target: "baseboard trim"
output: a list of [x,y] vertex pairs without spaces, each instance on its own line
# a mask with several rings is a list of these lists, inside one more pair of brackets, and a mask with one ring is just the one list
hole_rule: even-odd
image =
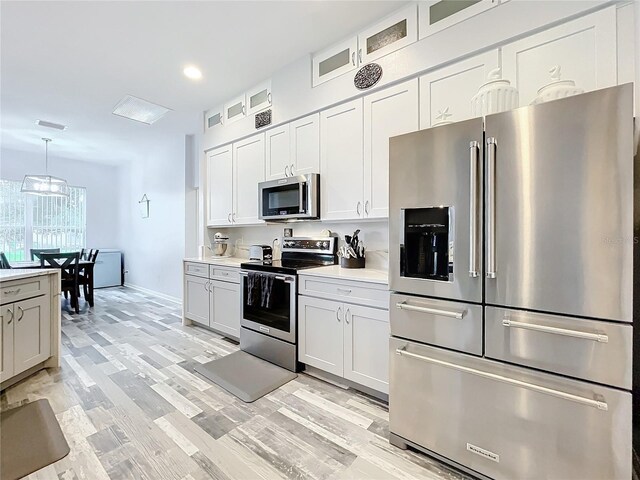
[[181,305],[182,303],[181,299],[153,290],[147,288],[132,284],[126,284],[123,286],[145,293],[150,294],[171,302]]

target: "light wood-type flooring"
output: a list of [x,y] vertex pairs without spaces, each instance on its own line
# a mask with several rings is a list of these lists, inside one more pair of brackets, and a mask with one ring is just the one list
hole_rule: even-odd
[[29,476],[30,480],[119,479],[181,480],[222,479],[461,479],[466,477],[419,453],[397,449],[388,443],[388,410],[385,404],[352,390],[345,390],[305,374],[254,403],[247,404],[194,373],[193,366],[226,355],[239,349],[234,343],[202,328],[181,326],[181,307],[164,299],[126,288],[96,290],[96,306],[77,315],[63,311],[63,359],[61,369],[42,371],[3,392],[0,398],[2,410],[41,398],[49,399],[71,448],[69,456]]

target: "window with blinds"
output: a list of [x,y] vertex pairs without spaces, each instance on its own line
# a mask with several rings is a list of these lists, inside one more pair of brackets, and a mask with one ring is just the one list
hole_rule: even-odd
[[70,197],[52,197],[27,195],[20,192],[21,182],[0,180],[0,248],[10,261],[30,260],[29,252],[30,248],[59,248],[63,251],[78,251],[86,245],[86,189],[82,187],[70,187]]

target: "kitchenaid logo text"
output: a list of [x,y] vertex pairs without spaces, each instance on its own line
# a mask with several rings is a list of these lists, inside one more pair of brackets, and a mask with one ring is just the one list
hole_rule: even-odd
[[640,237],[635,236],[633,237],[627,237],[617,236],[619,237],[611,236],[603,236],[603,242],[605,245],[616,246],[627,244],[636,244],[640,243]]

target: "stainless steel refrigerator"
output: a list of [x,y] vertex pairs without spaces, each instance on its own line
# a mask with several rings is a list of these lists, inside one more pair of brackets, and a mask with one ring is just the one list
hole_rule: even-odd
[[627,479],[631,477],[633,254],[633,135],[632,88],[629,84],[395,137],[390,140],[390,255],[391,319],[390,422],[391,442],[402,449],[409,445],[453,463],[477,475],[500,479]]

